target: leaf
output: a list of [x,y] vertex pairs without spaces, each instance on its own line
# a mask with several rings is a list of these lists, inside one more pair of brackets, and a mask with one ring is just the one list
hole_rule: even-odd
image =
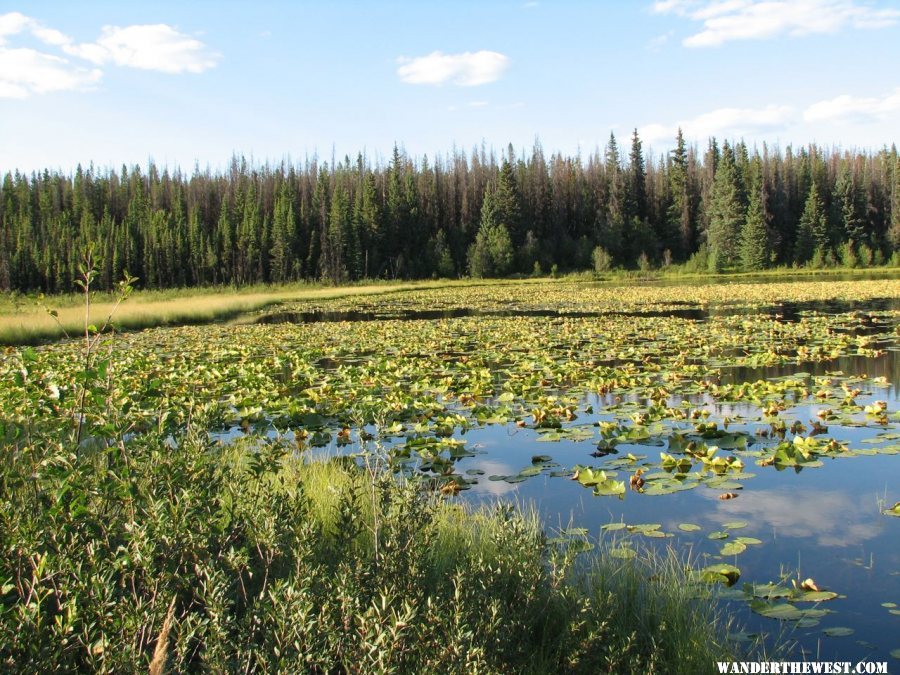
[[797,593],[791,595],[791,600],[799,602],[821,602],[830,600],[838,597],[837,593],[829,591],[809,591],[805,592]]
[[729,564],[722,563],[709,566],[695,573],[700,581],[708,583],[723,583],[729,586],[733,585],[740,576],[740,572],[739,568]]
[[748,523],[745,521],[732,521],[723,523],[723,527],[727,529],[741,529],[747,527]]
[[633,549],[623,546],[621,546],[610,550],[609,554],[613,557],[623,559],[632,559],[636,557],[637,553]]
[[688,532],[696,531],[701,530],[701,527],[698,525],[690,523],[678,523],[678,528],[683,531]]
[[774,604],[758,601],[750,603],[751,610],[760,615],[770,618],[781,620],[793,621],[802,619],[805,615],[802,611],[792,605],[786,603]]
[[855,629],[844,627],[830,627],[828,628],[824,628],[822,632],[831,637],[842,637],[851,635],[855,633]]
[[725,539],[729,537],[729,533],[722,531],[715,531],[708,534],[708,539],[716,540]]
[[900,517],[900,501],[898,501],[891,507],[885,510],[881,513],[891,516]]
[[743,543],[736,541],[725,543],[719,553],[724,556],[737,555],[745,551],[747,547]]

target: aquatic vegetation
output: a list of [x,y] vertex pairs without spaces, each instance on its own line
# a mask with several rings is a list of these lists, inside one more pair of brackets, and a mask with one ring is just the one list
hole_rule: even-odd
[[[668,509],[668,504],[690,499],[697,507],[672,513],[678,520],[605,527],[626,536],[606,552],[618,562],[641,557],[632,540],[696,541],[706,561],[696,580],[728,585],[729,601],[742,599],[757,615],[810,628],[823,609],[793,605],[834,600],[829,589],[765,587],[755,576],[752,559],[773,542],[754,520],[765,507],[754,497],[757,484],[776,476],[795,481],[836,463],[891,460],[900,450],[896,406],[888,394],[895,382],[900,318],[900,280],[860,281],[730,284],[725,302],[721,287],[710,285],[612,287],[581,283],[474,285],[308,300],[283,305],[238,325],[184,326],[120,334],[99,340],[100,366],[86,373],[74,341],[5,350],[0,357],[0,432],[5,461],[15,463],[19,483],[59,492],[58,502],[77,516],[128,497],[137,449],[153,443],[156,463],[169,447],[174,457],[189,433],[209,433],[213,444],[202,451],[217,457],[243,447],[240,464],[266,478],[266,494],[285,477],[284,469],[263,468],[247,448],[281,447],[301,464],[325,451],[358,466],[378,448],[386,473],[453,502],[541,483],[549,492],[571,490],[604,508]],[[306,476],[309,509],[331,542],[341,540],[340,484],[311,473]],[[119,482],[107,492],[78,497],[64,483],[78,465],[72,452],[95,457],[97,472],[106,463]],[[197,503],[193,518],[233,519],[240,498],[233,488],[214,515]],[[873,514],[882,527],[895,527],[900,511],[891,492]],[[490,464],[500,442],[523,449],[508,462]],[[405,616],[403,605],[385,601],[379,621]],[[753,587],[747,594],[736,587],[738,560]],[[371,545],[370,522],[351,538],[362,548]],[[154,629],[163,620],[168,604],[154,605]],[[91,380],[86,406],[79,403],[83,383]],[[712,521],[707,515],[719,509],[725,517]]]

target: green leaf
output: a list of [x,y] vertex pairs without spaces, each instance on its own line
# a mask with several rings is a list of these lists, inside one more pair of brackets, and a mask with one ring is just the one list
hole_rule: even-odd
[[851,635],[855,633],[855,629],[844,627],[830,627],[828,628],[824,628],[822,632],[831,637],[842,637]]
[[736,541],[732,541],[724,545],[720,551],[720,554],[724,556],[737,555],[745,551],[747,547],[743,543]]
[[748,523],[745,521],[731,521],[723,524],[723,527],[727,529],[741,529],[747,527]]
[[805,615],[802,611],[792,605],[786,603],[776,604],[772,604],[760,601],[755,601],[750,604],[751,610],[760,615],[770,618],[781,620],[793,621],[802,619]]
[[701,527],[698,525],[690,523],[678,523],[678,528],[683,531],[688,532],[696,531],[701,530]]

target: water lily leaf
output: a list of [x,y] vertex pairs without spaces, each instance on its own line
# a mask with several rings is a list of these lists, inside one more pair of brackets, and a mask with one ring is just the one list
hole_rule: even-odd
[[740,577],[740,572],[739,568],[729,564],[722,563],[709,566],[697,572],[696,574],[700,581],[708,583],[723,583],[728,586],[732,586]]
[[756,538],[750,537],[738,537],[734,540],[737,542],[746,545],[758,545],[762,544],[762,541]]
[[616,531],[624,529],[628,526],[624,523],[612,523],[601,526],[601,530],[608,531]]
[[900,649],[894,649],[889,652],[892,657],[896,659],[900,660]]
[[900,501],[898,501],[890,508],[884,510],[883,513],[891,516],[900,517]]
[[791,600],[801,602],[818,602],[827,601],[838,597],[838,594],[830,591],[809,591],[805,592],[797,593],[791,595]]
[[848,636],[854,634],[855,630],[851,628],[845,627],[831,627],[825,628],[822,632],[831,637],[839,637]]
[[893,602],[885,602],[880,604],[882,605],[880,606],[887,608],[896,608],[897,604]]
[[613,557],[623,559],[633,559],[638,555],[634,549],[624,546],[619,546],[621,547],[614,548],[609,551],[609,554]]
[[600,496],[618,496],[621,500],[625,496],[626,489],[624,481],[617,481],[613,479],[607,479],[597,484],[594,489],[594,494]]
[[726,539],[730,536],[726,531],[714,531],[709,534],[707,538],[714,540]]
[[804,618],[804,613],[800,610],[792,605],[786,603],[776,604],[772,604],[760,601],[755,601],[750,604],[751,610],[763,616],[779,620],[795,621]]
[[724,556],[737,555],[745,551],[747,547],[746,545],[738,541],[733,541],[725,544],[720,551],[720,554]]
[[754,597],[766,599],[776,599],[782,597],[788,597],[793,593],[790,588],[769,582],[766,584],[745,584],[744,588],[748,593]]
[[690,523],[678,523],[678,528],[683,531],[688,532],[697,531],[702,528],[698,525]]

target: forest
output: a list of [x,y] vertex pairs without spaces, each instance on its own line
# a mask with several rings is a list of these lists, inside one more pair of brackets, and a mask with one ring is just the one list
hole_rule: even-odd
[[636,129],[626,152],[612,133],[606,146],[586,156],[545,155],[539,141],[517,154],[511,145],[499,154],[482,146],[433,158],[412,158],[396,145],[388,161],[373,162],[365,156],[258,165],[236,155],[226,172],[196,169],[190,174],[154,165],[103,169],[79,166],[73,174],[47,170],[28,174],[7,172],[0,187],[0,289],[54,293],[73,291],[83,250],[91,246],[102,263],[96,286],[111,289],[127,270],[145,288],[232,285],[310,280],[336,284],[374,278],[490,277],[578,270],[647,269],[679,264],[692,271],[759,270],[774,266],[869,266],[900,258],[900,159],[895,145],[876,152],[808,147],[781,149],[710,139],[705,150],[685,142],[680,130],[673,151],[647,158]]

